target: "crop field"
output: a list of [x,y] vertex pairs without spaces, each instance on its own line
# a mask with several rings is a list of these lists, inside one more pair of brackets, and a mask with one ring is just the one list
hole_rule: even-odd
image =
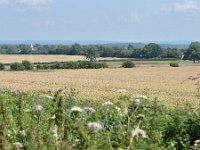
[[[86,60],[86,57],[84,56],[73,55],[75,56],[71,55],[0,55],[0,62],[3,63],[9,63],[20,62],[24,60],[27,60],[33,63],[38,62],[52,62],[56,61],[60,62],[71,61]],[[98,60],[111,60],[109,59],[116,60],[120,58],[111,58],[107,57],[109,58],[98,58]]]
[[60,70],[33,72],[35,71],[20,72],[16,72],[8,71],[0,72],[0,87],[10,89],[16,91],[18,90],[28,92],[32,91],[41,92],[45,93],[49,91],[55,91],[61,88],[71,88],[75,89],[79,91],[79,98],[87,100],[96,100],[105,99],[109,97],[115,98],[120,96],[118,95],[128,94],[135,95],[142,94],[146,95],[152,99],[156,97],[160,100],[165,102],[169,105],[181,104],[187,102],[195,105],[199,103],[198,97],[197,96],[198,92],[197,91],[198,85],[196,85],[199,80],[190,81],[191,77],[197,77],[200,73],[200,67],[196,66],[192,66],[188,67],[185,67],[174,68],[168,67],[138,67],[130,69],[118,68],[108,69],[88,70],[84,69],[78,70]]

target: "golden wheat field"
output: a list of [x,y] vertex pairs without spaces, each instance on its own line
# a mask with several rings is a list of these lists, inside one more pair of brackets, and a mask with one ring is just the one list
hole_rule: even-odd
[[[0,62],[3,63],[9,63],[20,62],[24,60],[27,60],[33,63],[38,62],[52,62],[56,61],[60,62],[71,61],[86,60],[86,57],[84,56],[73,55],[75,56],[71,55],[0,55]],[[109,58],[98,58],[98,60],[103,60],[118,59],[120,58],[111,58],[107,57]]]
[[126,69],[120,68],[110,69],[88,70],[61,70],[45,72],[14,72],[8,71],[0,72],[0,87],[14,90],[27,91],[39,91],[46,92],[50,90],[54,91],[61,88],[72,88],[76,89],[80,91],[79,96],[84,99],[96,100],[108,97],[113,97],[115,98],[124,93],[117,93],[116,91],[120,89],[126,89],[126,94],[136,95],[141,94],[145,94],[151,98],[159,97],[158,99],[168,103],[166,104],[172,104],[189,102],[192,104],[198,104],[197,91],[197,85],[194,84],[198,81],[194,81],[186,80],[191,76],[195,76],[200,73],[200,67],[191,66],[189,67],[181,67],[177,68],[165,67],[138,67],[131,69]]

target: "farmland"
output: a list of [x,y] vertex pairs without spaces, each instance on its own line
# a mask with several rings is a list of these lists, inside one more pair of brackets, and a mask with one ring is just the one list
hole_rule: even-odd
[[93,100],[97,100],[104,99],[108,97],[115,98],[122,94],[114,92],[120,89],[125,89],[127,94],[135,95],[138,94],[144,94],[152,98],[158,97],[158,99],[165,102],[169,105],[174,105],[178,103],[182,103],[189,102],[192,104],[198,104],[197,91],[197,85],[194,84],[198,81],[194,81],[186,80],[191,76],[195,77],[198,74],[200,74],[200,68],[197,66],[186,66],[184,67],[175,68],[167,67],[138,67],[130,69],[118,68],[113,68],[93,70],[86,69],[76,70],[63,70],[41,71],[33,72],[35,71],[21,72],[15,72],[5,71],[0,73],[1,88],[5,88],[16,91],[19,90],[19,91],[32,92],[32,91],[46,93],[49,91],[55,91],[61,88],[73,88],[80,91],[79,96],[82,99]]
[[[69,61],[73,61],[86,60],[86,57],[84,56],[73,55],[75,56],[71,55],[0,55],[0,62],[3,63],[9,63],[20,62],[24,60],[27,60],[33,63],[42,62],[52,62],[56,61],[61,62]],[[120,58],[111,58],[107,57],[109,58],[98,58],[98,60],[105,60],[116,59],[116,60]]]

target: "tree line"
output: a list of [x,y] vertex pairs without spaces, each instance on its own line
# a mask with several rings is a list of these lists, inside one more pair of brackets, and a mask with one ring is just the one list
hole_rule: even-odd
[[148,59],[155,58],[166,58],[183,59],[192,60],[195,62],[200,60],[200,43],[198,42],[192,42],[187,49],[169,48],[163,48],[158,44],[154,43],[150,43],[146,45],[142,48],[136,48],[132,45],[128,45],[128,47],[120,47],[114,46],[110,47],[102,45],[87,45],[87,46],[76,43],[70,46],[68,45],[44,45],[36,44],[32,47],[29,45],[22,44],[16,45],[0,45],[0,54],[52,54],[57,55],[61,54],[68,55],[85,55],[88,59],[93,61],[97,57],[108,57],[129,58],[144,58]]

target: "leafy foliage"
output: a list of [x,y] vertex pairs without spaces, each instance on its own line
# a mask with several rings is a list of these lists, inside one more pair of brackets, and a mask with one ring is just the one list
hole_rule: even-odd
[[177,62],[170,62],[170,66],[173,67],[179,67],[179,63]]
[[53,95],[43,96],[39,96],[36,94],[12,93],[7,91],[1,91],[0,96],[0,143],[1,149],[13,149],[17,147],[21,149],[50,149],[54,150],[69,149],[122,149],[176,149],[190,149],[196,140],[200,139],[200,110],[189,106],[179,107],[169,109],[164,106],[156,99],[152,101],[148,100],[146,96],[137,96],[132,98],[129,96],[121,96],[118,100],[112,101],[107,101],[103,103],[100,101],[91,103],[78,100],[77,97],[77,92],[74,90],[60,90]]
[[13,63],[10,65],[10,69],[14,71],[21,71],[25,70],[25,66],[21,63]]
[[135,64],[131,61],[125,61],[122,65],[123,68],[131,68],[135,67]]
[[33,68],[34,68],[32,63],[26,60],[23,60],[22,62],[23,66],[24,64],[25,70],[33,70]]
[[5,69],[5,65],[2,63],[0,63],[0,70],[4,70]]

